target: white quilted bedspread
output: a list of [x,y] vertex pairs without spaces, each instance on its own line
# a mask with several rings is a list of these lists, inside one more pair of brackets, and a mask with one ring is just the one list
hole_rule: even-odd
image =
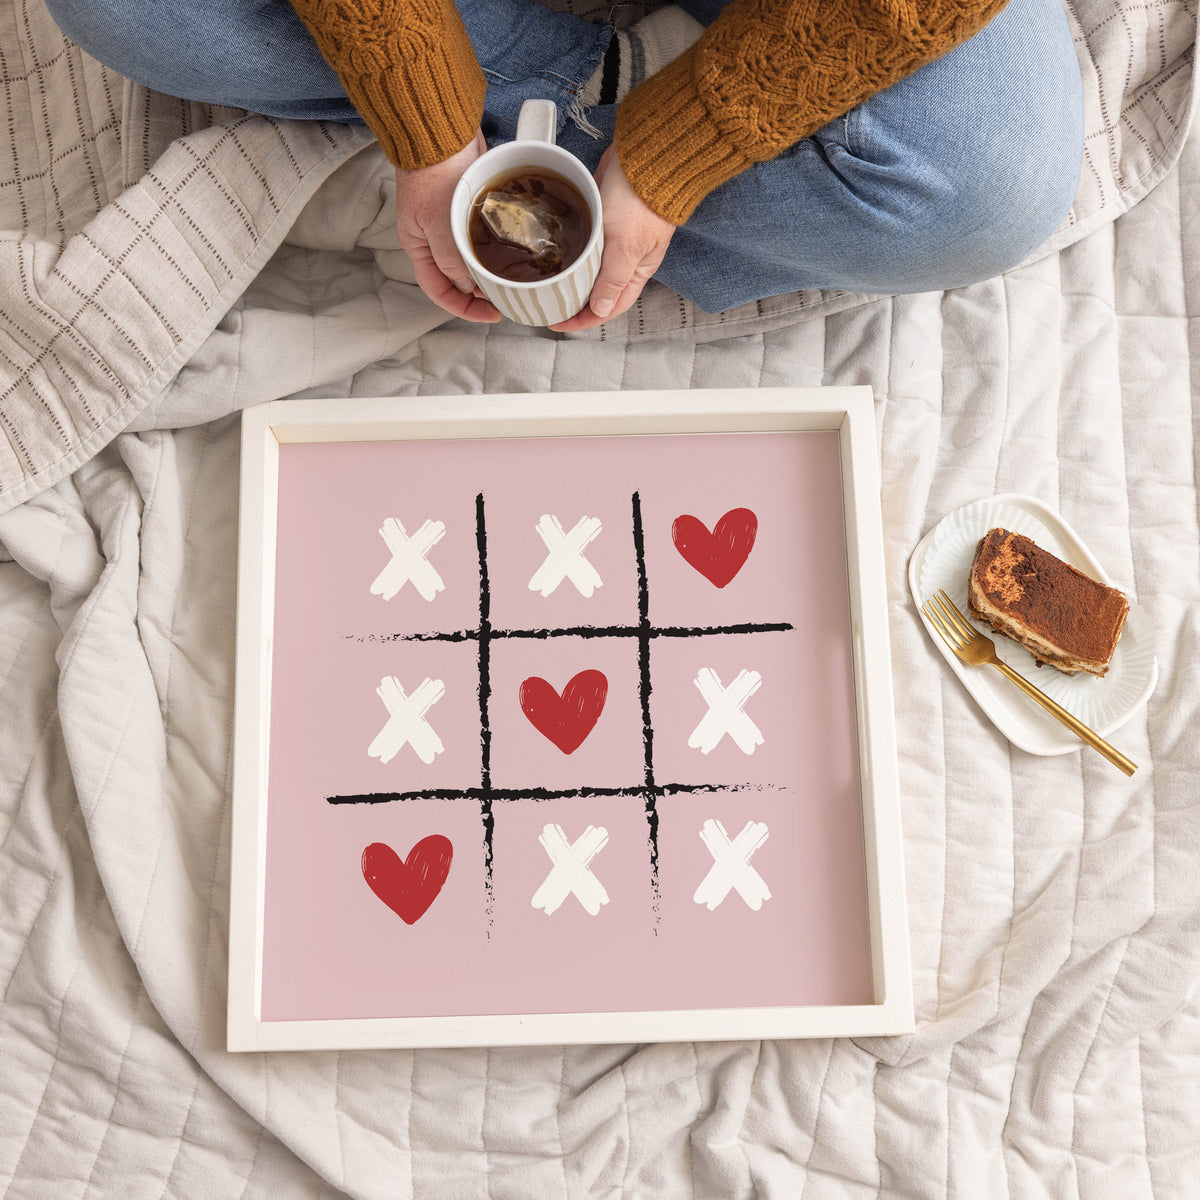
[[[1191,110],[1195,4],[1092,0],[1073,9],[1091,79],[1089,157],[1075,213],[1048,252],[1002,278],[957,292],[886,299],[808,294],[709,319],[656,292],[620,327],[580,340],[448,324],[411,288],[390,238],[386,170],[361,131],[286,125],[179,104],[127,86],[62,43],[35,0],[18,0],[0,12],[0,60],[11,155],[0,176],[0,349],[0,1130],[0,1189],[13,1198],[226,1196],[683,1200],[997,1197],[1189,1200],[1200,1193],[1200,445],[1200,143],[1183,141]],[[869,384],[876,398],[918,1030],[896,1039],[229,1056],[224,1049],[238,410],[278,396]],[[987,721],[929,643],[907,592],[907,560],[925,530],[958,504],[1003,491],[1029,492],[1058,508],[1147,615],[1161,667],[1156,694],[1113,738],[1142,768],[1129,780],[1091,752],[1038,758],[1011,747]]]

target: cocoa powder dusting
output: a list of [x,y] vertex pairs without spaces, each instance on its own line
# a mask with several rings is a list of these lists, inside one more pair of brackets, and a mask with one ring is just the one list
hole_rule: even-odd
[[1122,593],[1087,576],[1022,535],[998,528],[990,530],[979,544],[975,557],[976,579],[990,602],[1073,657],[1090,661],[1107,661],[1112,653],[1129,605]]

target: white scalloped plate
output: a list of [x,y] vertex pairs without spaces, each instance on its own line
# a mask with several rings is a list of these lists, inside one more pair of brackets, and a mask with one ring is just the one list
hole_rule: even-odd
[[[996,525],[1026,535],[1051,552],[1109,586],[1115,586],[1078,535],[1054,510],[1032,496],[1010,493],[979,500],[951,512],[920,541],[909,562],[909,584],[918,608],[938,589],[943,589],[965,614],[967,607],[967,579],[977,540]],[[1103,679],[1084,673],[1071,677],[1050,667],[1039,668],[1027,650],[1005,637],[993,636],[997,652],[1007,664],[1103,736],[1119,728],[1151,696],[1159,673],[1152,638],[1139,611],[1133,605],[1107,674]],[[961,663],[922,614],[921,618],[934,644],[998,729],[1018,747],[1038,755],[1064,754],[1079,749],[1083,744],[1060,723],[995,670],[968,667]]]

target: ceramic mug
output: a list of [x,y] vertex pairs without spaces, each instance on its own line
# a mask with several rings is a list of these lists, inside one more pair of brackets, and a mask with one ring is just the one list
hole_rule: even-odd
[[[599,270],[603,244],[600,194],[593,176],[576,156],[555,144],[557,109],[549,100],[525,100],[519,114],[515,140],[492,148],[470,165],[457,184],[451,202],[451,221],[455,241],[473,280],[487,298],[502,314],[519,324],[545,327],[566,320],[584,308]],[[475,255],[469,232],[472,207],[481,194],[500,181],[526,171],[536,173],[540,168],[564,177],[585,199],[591,222],[591,233],[579,258],[558,273],[529,283],[509,280],[488,270]]]

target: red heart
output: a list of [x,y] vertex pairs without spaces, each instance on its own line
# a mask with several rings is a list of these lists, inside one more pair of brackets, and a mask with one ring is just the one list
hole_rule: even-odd
[[736,508],[726,513],[720,518],[711,532],[699,519],[691,515],[681,515],[672,524],[672,539],[681,556],[695,569],[707,578],[718,588],[724,588],[738,573],[746,561],[755,542],[758,521],[755,513],[747,508]]
[[606,676],[598,670],[588,669],[578,673],[567,683],[560,695],[549,682],[539,677],[529,677],[520,685],[519,700],[521,708],[533,726],[566,754],[572,754],[587,737],[595,725],[604,707],[608,684]]
[[372,843],[363,851],[361,867],[364,878],[374,894],[411,926],[425,913],[441,891],[449,872],[453,851],[451,841],[443,835],[433,834],[414,844],[406,859],[401,859],[391,847],[383,843]]

